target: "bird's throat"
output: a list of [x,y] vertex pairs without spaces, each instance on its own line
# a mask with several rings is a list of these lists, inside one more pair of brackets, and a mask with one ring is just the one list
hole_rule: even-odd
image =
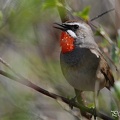
[[75,47],[74,44],[74,38],[72,38],[67,32],[63,32],[61,33],[60,44],[62,52],[63,53],[65,53],[73,51],[74,47]]

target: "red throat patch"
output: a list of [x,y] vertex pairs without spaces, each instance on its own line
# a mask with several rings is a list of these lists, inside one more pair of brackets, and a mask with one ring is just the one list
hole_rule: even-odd
[[74,43],[73,45],[74,39],[75,38],[72,38],[67,32],[63,32],[62,31],[60,40],[60,44],[62,51],[62,53],[66,53],[72,51],[74,48]]

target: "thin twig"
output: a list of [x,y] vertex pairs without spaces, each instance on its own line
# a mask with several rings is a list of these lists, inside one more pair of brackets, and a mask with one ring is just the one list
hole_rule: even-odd
[[[58,11],[62,22],[68,21],[69,19],[68,14],[67,16],[66,8],[61,6],[62,7],[58,6],[57,7]],[[60,4],[61,2],[64,7],[65,5],[65,0],[59,0]]]
[[91,19],[90,21],[93,21],[106,14],[116,9],[113,9],[115,8],[111,9],[107,11],[106,11],[99,15]]

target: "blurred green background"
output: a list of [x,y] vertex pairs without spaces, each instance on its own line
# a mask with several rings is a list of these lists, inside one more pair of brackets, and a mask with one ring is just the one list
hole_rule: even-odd
[[[4,59],[15,71],[31,81],[37,85],[51,92],[61,95],[65,97],[71,98],[75,96],[73,89],[66,81],[62,74],[59,62],[60,47],[59,46],[59,37],[60,31],[53,28],[53,22],[61,22],[59,14],[57,10],[56,6],[63,6],[60,2],[56,0],[0,0],[0,57]],[[34,90],[27,87],[0,75],[0,120],[63,120],[75,120],[79,119],[75,116],[79,116],[79,110],[75,109],[72,111],[67,105],[63,105],[63,103],[59,103],[56,101],[39,93]],[[87,14],[89,14],[91,19],[103,12],[112,8],[115,8],[115,1],[111,0],[108,1],[104,0],[97,0],[97,2],[93,0],[66,0],[67,5],[68,9],[72,10],[75,15],[79,15],[80,11],[87,9]],[[115,13],[114,11],[92,22],[97,25],[101,24],[104,29],[105,29],[109,36],[118,46],[120,49],[120,33],[117,32],[119,27],[116,28]],[[120,104],[119,100],[120,100],[119,96],[112,90],[110,93],[107,89],[103,89],[100,93],[99,98],[99,105],[101,110],[111,116],[111,110],[119,110]],[[102,37],[96,36],[96,40],[101,48],[114,62],[118,67],[119,70],[120,66],[120,61],[119,59],[120,53],[119,49],[114,46],[116,45],[109,45]],[[119,90],[120,84],[119,79],[120,81],[119,73],[117,73],[111,64],[116,81],[117,91],[119,95],[120,89]],[[93,100],[93,93],[86,93],[86,97],[89,107]],[[6,66],[0,63],[0,69],[1,69],[9,73],[13,74]],[[87,17],[80,13],[83,17]]]

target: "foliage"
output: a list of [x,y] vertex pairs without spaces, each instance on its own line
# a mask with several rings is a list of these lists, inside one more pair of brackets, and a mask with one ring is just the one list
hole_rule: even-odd
[[0,12],[0,26],[1,26],[3,18],[3,15],[1,10]]
[[72,13],[74,14],[73,15],[77,16],[84,19],[85,21],[89,21],[89,15],[91,7],[89,6],[85,7],[82,11]]
[[63,6],[58,0],[54,0],[50,1],[51,0],[45,0],[42,6],[43,11],[44,10],[48,9],[59,6],[59,7],[63,7]]

